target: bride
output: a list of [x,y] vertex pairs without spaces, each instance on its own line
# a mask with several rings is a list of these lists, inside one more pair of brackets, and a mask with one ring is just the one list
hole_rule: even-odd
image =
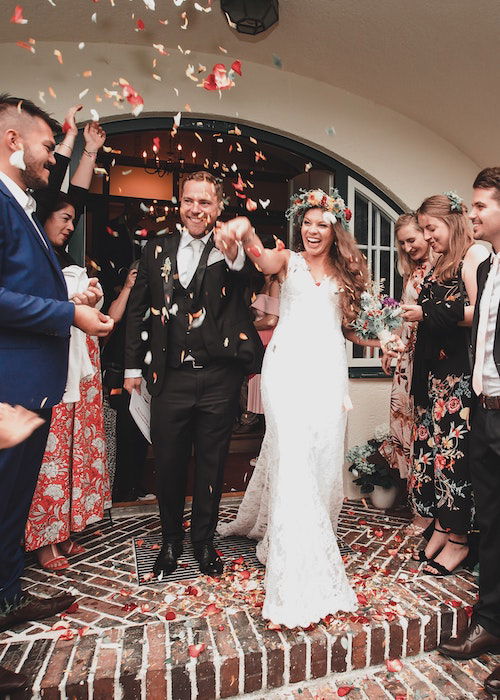
[[257,556],[266,566],[263,617],[288,627],[305,627],[338,610],[349,611],[356,610],[357,600],[347,578],[336,537],[337,523],[343,500],[343,465],[346,413],[350,408],[345,337],[362,345],[380,346],[380,341],[362,341],[347,327],[357,314],[360,295],[366,288],[368,273],[365,260],[347,229],[347,218],[351,215],[336,190],[330,196],[318,189],[295,195],[287,215],[300,223],[299,253],[281,248],[265,249],[246,217],[217,225],[216,238],[225,250],[239,240],[249,257],[264,274],[277,274],[281,284],[280,318],[264,359],[261,388],[266,421],[266,432],[256,466],[235,520],[218,526],[221,535],[244,535],[258,540]]

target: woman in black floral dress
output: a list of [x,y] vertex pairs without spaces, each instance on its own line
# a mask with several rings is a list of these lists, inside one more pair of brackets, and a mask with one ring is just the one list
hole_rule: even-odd
[[412,388],[416,408],[412,474],[409,486],[415,509],[421,516],[434,518],[434,529],[425,549],[417,557],[426,562],[425,573],[445,576],[465,562],[469,551],[468,534],[472,528],[474,513],[468,460],[469,416],[471,402],[470,369],[468,356],[469,332],[477,290],[475,269],[488,253],[483,246],[475,245],[464,205],[456,194],[427,197],[417,212],[419,223],[434,252],[439,256],[434,268],[425,279],[416,305],[404,305],[406,321],[418,321]]

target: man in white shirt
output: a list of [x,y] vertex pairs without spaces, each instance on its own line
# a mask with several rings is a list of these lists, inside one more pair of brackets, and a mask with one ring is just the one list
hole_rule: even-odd
[[183,227],[181,231],[149,241],[144,250],[128,306],[125,358],[125,388],[129,391],[140,389],[143,350],[141,336],[145,314],[150,316],[150,361],[147,372],[148,388],[151,394],[151,433],[157,471],[157,491],[163,534],[163,545],[154,567],[154,573],[168,575],[174,571],[183,549],[183,517],[188,463],[193,449],[196,463],[191,521],[191,542],[202,573],[216,575],[222,572],[224,566],[213,545],[223,481],[223,471],[244,374],[259,371],[263,353],[262,345],[251,319],[244,293],[252,266],[236,243],[226,248],[213,234],[214,225],[222,209],[222,185],[212,174],[201,171],[186,176],[181,186],[179,213]]
[[[487,651],[500,653],[500,313],[500,166],[481,170],[473,185],[473,199],[470,213],[475,239],[490,243],[493,249],[492,255],[479,265],[477,272],[478,292],[472,330],[472,348],[474,360],[472,383],[478,401],[472,419],[470,450],[470,467],[475,499],[476,513],[480,531],[479,564],[479,597],[469,629],[459,637],[442,643],[439,648],[443,653],[458,659],[471,659]],[[491,694],[500,695],[500,666],[486,680],[486,688]]]
[[[46,444],[52,408],[61,399],[66,381],[70,326],[74,325],[92,335],[107,335],[114,323],[92,307],[70,304],[65,282],[51,246],[35,213],[36,204],[29,190],[48,186],[49,166],[54,163],[53,150],[55,145],[53,131],[59,126],[49,115],[29,101],[2,94],[0,98],[0,402],[22,406],[36,412],[43,421],[25,440],[0,451],[0,632],[27,621],[50,617],[67,608],[74,600],[73,596],[65,595],[42,599],[22,593],[19,580],[24,568],[24,554],[20,544]],[[0,667],[0,695],[18,686],[27,680]]]

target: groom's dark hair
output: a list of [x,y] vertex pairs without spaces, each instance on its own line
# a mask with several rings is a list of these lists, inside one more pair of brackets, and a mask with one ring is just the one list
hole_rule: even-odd
[[185,184],[189,181],[206,181],[214,186],[217,199],[220,203],[223,199],[223,188],[222,181],[211,173],[207,171],[199,171],[188,174],[182,179],[180,187],[180,196],[181,198]]

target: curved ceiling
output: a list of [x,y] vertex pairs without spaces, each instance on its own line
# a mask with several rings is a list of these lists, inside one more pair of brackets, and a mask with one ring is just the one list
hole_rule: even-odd
[[[58,41],[91,42],[105,45],[118,44],[151,46],[152,57],[168,62],[168,56],[160,56],[152,44],[163,44],[171,52],[190,49],[186,62],[196,62],[196,52],[223,55],[219,47],[224,47],[232,58],[248,61],[276,67],[276,80],[280,80],[280,70],[295,73],[331,84],[386,106],[424,125],[453,144],[481,167],[498,163],[500,155],[500,131],[497,124],[500,111],[500,2],[493,0],[280,0],[280,23],[257,37],[240,35],[228,26],[217,0],[212,0],[212,9],[208,13],[195,9],[195,0],[186,0],[178,7],[173,0],[156,0],[155,12],[146,8],[153,0],[24,0],[23,8],[28,24],[9,23],[14,5],[3,3],[0,42],[11,43],[31,37],[57,45]],[[307,95],[297,95],[298,106],[307,115]],[[137,18],[144,20],[144,31],[135,31]],[[209,0],[198,0],[198,7],[210,7]],[[188,27],[182,30],[187,15]]]

